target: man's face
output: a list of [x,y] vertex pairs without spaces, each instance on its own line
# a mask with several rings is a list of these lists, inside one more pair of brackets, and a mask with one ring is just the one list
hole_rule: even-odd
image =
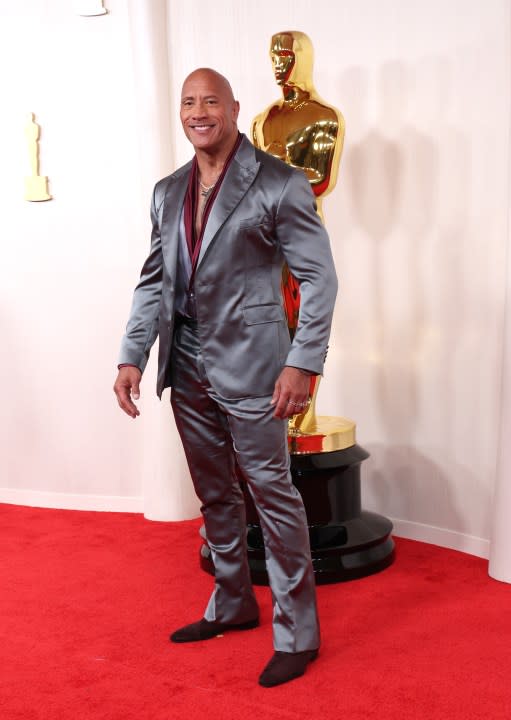
[[237,120],[239,112],[239,104],[233,98],[229,87],[221,77],[207,71],[198,71],[191,74],[184,83],[182,92],[180,116],[185,134],[196,150],[201,150],[211,153],[216,153],[229,147],[232,143],[237,134]]

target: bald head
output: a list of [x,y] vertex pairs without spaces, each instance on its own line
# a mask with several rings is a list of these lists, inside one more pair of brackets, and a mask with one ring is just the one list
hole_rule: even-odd
[[184,94],[186,85],[195,81],[204,81],[209,82],[217,88],[218,92],[221,92],[226,98],[232,102],[234,102],[234,96],[231,85],[225,76],[210,68],[198,68],[188,75],[184,81],[182,94]]

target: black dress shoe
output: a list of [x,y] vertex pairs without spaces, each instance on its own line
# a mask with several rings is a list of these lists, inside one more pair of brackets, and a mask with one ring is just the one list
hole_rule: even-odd
[[191,642],[210,639],[226,632],[234,630],[242,631],[254,628],[259,625],[259,618],[239,624],[226,624],[214,621],[209,621],[203,618],[199,621],[186,626],[175,631],[170,637],[170,641],[177,643]]
[[273,687],[287,682],[303,675],[309,662],[311,662],[318,657],[319,650],[312,650],[295,653],[289,653],[280,651],[276,651],[260,676],[259,680],[259,684],[264,687]]

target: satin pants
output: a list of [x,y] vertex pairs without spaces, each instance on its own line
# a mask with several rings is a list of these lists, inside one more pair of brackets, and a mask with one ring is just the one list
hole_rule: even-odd
[[320,642],[315,590],[306,517],[301,497],[291,480],[287,442],[287,421],[274,418],[269,396],[229,400],[219,397],[210,386],[205,370],[196,327],[181,323],[176,329],[172,353],[172,379],[171,402],[197,496],[200,500],[207,538],[215,569],[215,587],[204,614],[206,620],[237,624],[258,618],[258,608],[251,582],[247,556],[245,507],[242,493],[236,474],[236,464],[241,470],[258,513],[265,545],[266,561],[273,603],[273,638],[275,650],[297,652],[319,648]]

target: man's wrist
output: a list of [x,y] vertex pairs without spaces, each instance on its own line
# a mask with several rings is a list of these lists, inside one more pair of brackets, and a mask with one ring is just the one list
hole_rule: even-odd
[[133,367],[137,369],[142,375],[140,368],[134,364],[128,363],[120,363],[122,364],[118,364],[117,369],[119,370],[125,367]]
[[302,374],[306,376],[313,377],[319,375],[316,372],[308,370],[307,369],[294,366],[286,366],[289,367],[293,367],[297,370]]

